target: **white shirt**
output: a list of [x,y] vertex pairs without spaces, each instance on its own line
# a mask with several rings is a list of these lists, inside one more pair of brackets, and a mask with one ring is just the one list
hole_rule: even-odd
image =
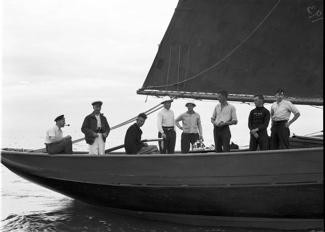
[[54,142],[53,141],[53,140],[62,139],[63,137],[63,133],[61,129],[56,125],[52,127],[46,131],[46,134],[45,143],[49,144]]
[[217,104],[213,112],[212,118],[215,122],[215,124],[219,124],[221,121],[226,122],[232,121],[233,120],[237,120],[236,110],[234,106],[228,103],[224,106],[222,108],[220,103],[218,104]]
[[158,130],[159,132],[163,133],[163,128],[161,127],[173,127],[175,126],[174,117],[174,112],[172,110],[168,110],[165,108],[163,108],[158,114],[157,120],[157,124]]
[[177,122],[182,121],[183,132],[186,133],[199,133],[202,137],[202,128],[201,124],[200,115],[199,114],[195,112],[191,114],[187,112],[184,113],[177,117],[175,121]]
[[95,117],[97,121],[97,128],[101,127],[101,121],[99,113],[97,116],[95,113]]
[[271,107],[271,114],[273,111],[273,114],[271,116],[273,121],[280,121],[287,120],[287,122],[290,118],[290,114],[292,113],[295,114],[300,112],[298,110],[290,101],[286,100],[282,100],[280,103],[274,102]]

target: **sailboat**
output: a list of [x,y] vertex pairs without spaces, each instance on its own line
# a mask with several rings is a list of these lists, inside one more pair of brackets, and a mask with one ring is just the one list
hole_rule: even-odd
[[[300,229],[319,228],[323,226],[323,136],[295,137],[290,140],[295,142],[294,148],[282,150],[254,151],[241,150],[234,152],[217,153],[213,152],[197,152],[189,154],[137,155],[130,156],[118,151],[104,156],[89,156],[80,152],[72,155],[60,154],[54,156],[41,152],[34,152],[26,150],[1,149],[1,162],[9,169],[24,178],[73,198],[89,203],[112,208],[117,212],[132,212],[138,215],[153,219],[163,219],[191,224],[229,226],[239,226],[265,228]],[[174,98],[217,99],[219,90],[229,90],[229,101],[251,101],[254,94],[259,93],[264,94],[266,103],[275,101],[273,94],[280,87],[286,89],[290,101],[296,104],[311,105],[323,105],[323,99],[323,0],[180,0],[159,48],[144,84],[136,93],[141,94],[159,96],[169,96]]]

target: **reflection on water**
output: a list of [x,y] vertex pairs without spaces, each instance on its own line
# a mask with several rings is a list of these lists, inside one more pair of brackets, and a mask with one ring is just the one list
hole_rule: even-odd
[[1,173],[2,179],[2,207],[1,211],[2,215],[1,228],[3,232],[39,231],[46,232],[54,231],[81,232],[100,232],[104,231],[135,232],[197,232],[222,232],[267,231],[265,230],[249,230],[242,228],[201,227],[162,222],[160,221],[152,221],[130,216],[114,214],[109,209],[101,207],[97,207],[80,202],[51,191],[18,177],[3,166],[2,167]]

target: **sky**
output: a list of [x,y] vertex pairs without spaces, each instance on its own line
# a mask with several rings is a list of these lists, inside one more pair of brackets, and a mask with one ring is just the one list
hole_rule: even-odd
[[[136,95],[136,90],[141,87],[157,52],[158,46],[166,30],[178,1],[174,0],[155,1],[149,0],[128,1],[118,0],[3,0],[2,5],[2,91],[2,114],[2,147],[39,148],[43,146],[45,131],[54,124],[53,119],[60,114],[65,114],[67,123],[71,124],[70,128],[65,128],[64,133],[72,135],[73,140],[83,137],[80,128],[84,117],[92,111],[91,102],[101,99],[104,103],[102,111],[112,126],[130,118],[158,104],[161,99]],[[323,128],[322,109],[308,106],[299,106],[303,116],[291,127],[292,132],[301,135],[319,131]],[[248,143],[247,116],[254,105],[235,103],[240,124],[232,127],[233,141],[238,144],[243,145]],[[201,114],[206,144],[213,144],[212,129],[210,118],[216,101],[197,101],[196,110]],[[145,139],[157,138],[156,117],[151,115],[143,128]],[[119,145],[123,143],[123,137],[127,127],[110,133],[107,146]],[[176,116],[186,110],[184,106],[187,100],[179,99],[172,104]],[[178,131],[178,146],[180,138],[180,131]]]

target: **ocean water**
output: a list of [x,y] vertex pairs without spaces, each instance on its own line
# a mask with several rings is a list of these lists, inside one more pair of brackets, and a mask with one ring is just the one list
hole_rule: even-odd
[[[103,231],[119,231],[126,232],[130,231],[145,232],[179,232],[192,231],[217,232],[266,231],[268,230],[239,228],[207,227],[194,226],[147,220],[125,215],[118,215],[111,212],[105,208],[97,207],[80,202],[60,194],[37,185],[21,178],[13,173],[1,164],[1,231],[7,232],[34,231],[32,232],[51,231],[84,232]],[[45,132],[46,125],[37,126],[29,124],[23,123],[19,127],[15,127],[8,125],[4,125],[2,132],[2,147],[29,148],[41,148],[43,145],[43,129]],[[232,128],[233,141],[243,147],[248,141],[248,134],[246,120],[246,115],[252,107],[251,105],[236,104],[240,123]],[[304,116],[313,115],[313,122],[303,124],[299,121],[293,126],[292,131],[302,135],[313,132],[322,127],[322,110],[318,110],[316,115],[314,108],[304,107]],[[210,114],[216,102],[208,102],[204,104],[198,103],[197,110],[201,115],[203,123],[204,136],[206,145],[213,144],[212,128],[209,122]],[[72,125],[64,130],[65,134],[70,134],[75,139],[82,137],[80,130],[80,121],[82,118],[79,113],[76,117],[68,116],[68,122]],[[129,115],[125,112],[120,116],[112,117],[113,113],[109,116],[109,123],[113,126],[132,116],[137,112],[150,108],[158,102],[151,102],[140,109],[132,109]],[[149,117],[143,129],[143,137],[148,139],[157,137],[155,115]],[[107,147],[112,147],[123,143],[123,137],[127,126],[111,132],[107,143]],[[184,104],[186,100],[179,100],[172,105],[176,115],[184,111]],[[81,143],[74,145],[74,150],[83,151],[87,150],[87,146],[83,141]],[[180,132],[178,129],[177,134],[177,142],[176,149],[180,148]],[[318,127],[311,128],[316,122]],[[38,128],[32,131],[30,127]],[[314,232],[319,230],[309,230]]]

